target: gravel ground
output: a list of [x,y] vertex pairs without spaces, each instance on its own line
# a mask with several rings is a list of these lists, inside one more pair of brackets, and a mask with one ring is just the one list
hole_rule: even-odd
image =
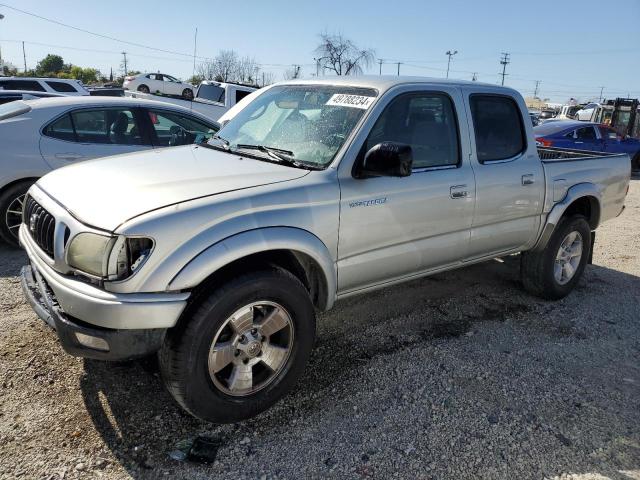
[[[214,426],[197,421],[181,411],[160,384],[154,359],[117,364],[78,359],[64,354],[55,337],[24,303],[17,274],[26,257],[20,252],[0,246],[0,478],[84,478],[348,478],[501,479],[554,478],[571,480],[640,479],[640,179],[632,182],[625,214],[599,228],[594,260],[576,291],[560,302],[544,302],[523,292],[518,283],[517,256],[443,274],[344,301],[319,319],[318,344],[304,379],[292,393],[264,415],[238,425]],[[168,455],[201,434],[219,441],[217,460],[210,465],[174,460]]]

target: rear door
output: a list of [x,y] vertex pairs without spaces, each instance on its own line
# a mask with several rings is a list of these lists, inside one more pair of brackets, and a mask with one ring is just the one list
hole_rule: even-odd
[[[475,182],[469,160],[468,130],[464,118],[464,106],[459,89],[438,85],[434,89],[406,86],[395,90],[395,94],[389,93],[375,108],[354,142],[356,162],[341,161],[339,175],[341,197],[338,266],[339,291],[346,293],[458,262],[465,256],[468,246],[475,196]],[[408,144],[412,147],[414,161],[412,175],[403,178],[391,177],[355,178],[353,172],[354,164],[361,162],[367,150],[385,140]],[[459,112],[464,120],[457,121]]]
[[43,128],[40,140],[40,150],[46,162],[53,168],[58,168],[79,161],[143,150],[151,148],[149,138],[142,129],[141,114],[137,108],[123,107],[104,107],[75,109],[56,118],[50,122]]
[[533,138],[532,126],[522,114],[527,110],[523,101],[489,88],[475,87],[466,89],[467,111],[473,127],[471,159],[476,178],[476,204],[468,253],[468,258],[477,258],[497,254],[522,247],[534,239],[539,225],[544,197],[544,173],[534,142],[527,140]]

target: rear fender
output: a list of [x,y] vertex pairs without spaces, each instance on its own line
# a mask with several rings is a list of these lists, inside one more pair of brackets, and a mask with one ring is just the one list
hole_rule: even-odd
[[547,216],[546,221],[539,238],[532,251],[540,251],[545,248],[553,232],[568,208],[576,201],[584,197],[591,197],[596,199],[598,206],[597,212],[592,212],[592,218],[589,220],[593,231],[599,223],[599,217],[601,209],[601,194],[595,185],[591,183],[582,183],[570,187],[561,201],[555,204]]

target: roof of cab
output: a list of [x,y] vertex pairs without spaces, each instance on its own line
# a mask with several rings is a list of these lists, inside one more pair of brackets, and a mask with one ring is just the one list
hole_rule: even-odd
[[407,84],[422,84],[437,85],[460,86],[476,86],[489,87],[503,89],[513,91],[510,88],[497,86],[492,84],[454,79],[448,79],[416,76],[365,75],[361,76],[329,76],[305,80],[299,80],[299,79],[280,82],[274,85],[336,85],[366,88],[373,88],[382,93],[394,87]]

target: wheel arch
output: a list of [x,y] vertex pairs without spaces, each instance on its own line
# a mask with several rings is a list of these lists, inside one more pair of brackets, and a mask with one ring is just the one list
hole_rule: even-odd
[[577,214],[585,216],[593,232],[599,225],[601,216],[601,197],[600,193],[595,185],[590,183],[582,183],[569,188],[563,200],[555,204],[551,211],[548,215],[540,237],[533,250],[538,251],[545,248],[553,232],[558,224],[563,218]]
[[0,187],[0,195],[6,191],[8,189],[18,184],[22,183],[31,182],[32,184],[39,180],[40,177],[36,176],[32,176],[34,177],[25,177],[16,179],[9,182]]
[[324,243],[316,236],[305,230],[289,227],[270,227],[243,232],[224,239],[201,252],[197,255],[178,272],[170,282],[168,288],[172,290],[194,289],[193,299],[197,297],[199,291],[208,291],[228,277],[264,266],[276,266],[288,270],[304,284],[314,305],[321,310],[328,310],[334,304],[337,285],[337,279],[335,263]]

